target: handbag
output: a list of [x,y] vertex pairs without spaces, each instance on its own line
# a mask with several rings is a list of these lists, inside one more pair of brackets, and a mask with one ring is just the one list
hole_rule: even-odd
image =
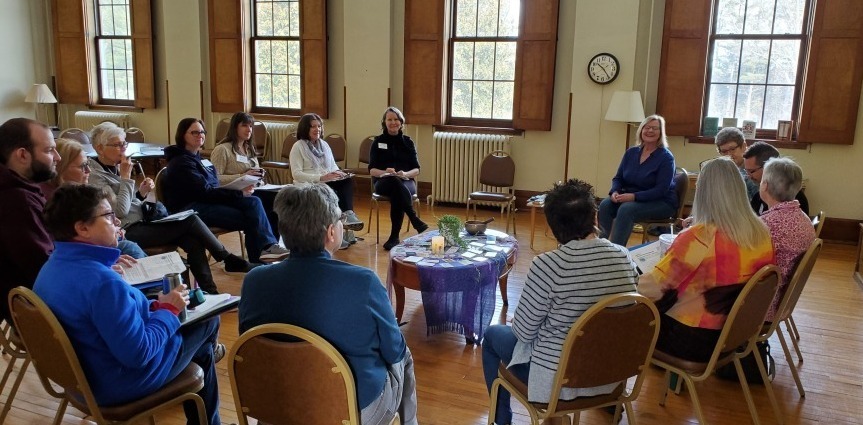
[[165,206],[160,202],[143,202],[141,206],[142,210],[142,220],[147,223],[167,217],[169,213]]

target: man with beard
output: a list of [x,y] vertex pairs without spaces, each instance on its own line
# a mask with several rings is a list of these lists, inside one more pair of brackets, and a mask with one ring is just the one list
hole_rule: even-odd
[[18,286],[32,287],[38,273],[53,249],[53,242],[43,223],[44,196],[37,184],[52,179],[56,174],[56,166],[61,159],[52,134],[46,125],[27,118],[12,118],[0,126],[0,230],[0,271],[0,298],[0,318],[11,322],[6,300],[11,289]]

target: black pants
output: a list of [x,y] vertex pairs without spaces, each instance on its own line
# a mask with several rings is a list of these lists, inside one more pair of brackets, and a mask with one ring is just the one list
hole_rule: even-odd
[[374,184],[375,192],[380,195],[387,196],[390,200],[391,205],[390,214],[392,225],[390,240],[398,240],[401,227],[403,223],[403,218],[406,213],[412,225],[416,228],[420,222],[413,207],[412,197],[416,192],[417,189],[415,180],[405,180],[395,177],[385,177],[387,178],[377,179]]
[[190,271],[198,282],[202,289],[209,290],[216,288],[205,251],[209,251],[218,262],[223,260],[230,254],[227,250],[197,215],[193,215],[183,220],[161,223],[149,223],[139,222],[132,225],[126,229],[126,238],[139,244],[142,248],[146,248],[164,245],[176,245],[182,248],[187,254]]
[[353,198],[354,182],[352,178],[348,178],[340,180],[327,182],[325,183],[337,194],[339,207],[343,211],[353,210]]
[[701,328],[684,325],[666,314],[662,314],[656,350],[684,359],[695,362],[707,362],[715,349],[721,331],[719,330]]

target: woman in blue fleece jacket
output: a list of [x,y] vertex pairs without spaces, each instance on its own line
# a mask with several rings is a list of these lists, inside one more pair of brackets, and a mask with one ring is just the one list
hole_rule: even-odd
[[[142,293],[125,282],[119,274],[111,268],[121,253],[116,247],[119,222],[111,208],[106,193],[92,186],[71,185],[58,188],[45,210],[45,224],[55,240],[55,250],[41,270],[33,288],[57,317],[70,339],[97,401],[101,405],[112,405],[129,402],[154,392],[172,380],[193,361],[203,368],[205,385],[198,393],[204,400],[209,424],[214,425],[221,423],[218,412],[219,396],[213,351],[219,328],[218,318],[181,329],[178,314],[186,305],[188,292],[183,285],[154,301],[148,301]],[[192,406],[184,406],[188,420],[198,423],[197,410]]]

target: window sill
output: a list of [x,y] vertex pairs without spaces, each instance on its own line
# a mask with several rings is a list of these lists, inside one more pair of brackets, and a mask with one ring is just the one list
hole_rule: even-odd
[[[781,141],[773,139],[757,138],[755,139],[749,139],[745,142],[748,144],[758,141],[767,143],[779,149],[788,149],[811,150],[811,143],[804,143],[793,141]],[[686,136],[684,140],[687,142],[695,144],[707,144],[714,145],[714,137],[700,136]]]
[[105,111],[124,112],[134,112],[143,113],[145,109],[141,108],[132,106],[110,105],[98,104],[87,105],[89,110]]
[[472,133],[495,134],[520,136],[524,134],[524,130],[505,128],[489,127],[467,126],[445,125],[433,125],[433,129],[436,131],[443,131],[459,133]]

